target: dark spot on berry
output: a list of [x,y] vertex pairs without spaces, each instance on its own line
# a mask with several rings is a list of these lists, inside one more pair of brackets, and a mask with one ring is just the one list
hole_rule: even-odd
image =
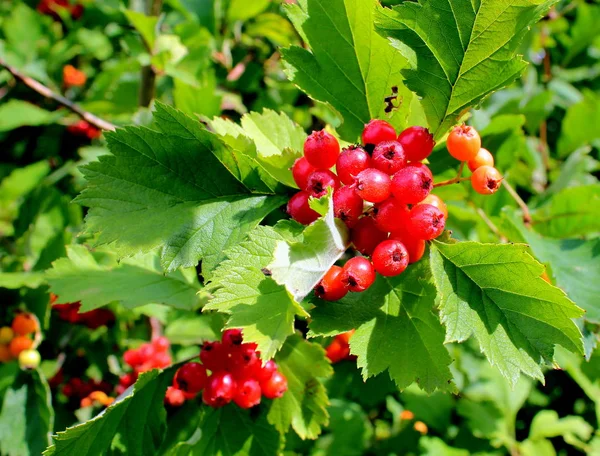
[[388,147],[386,151],[383,154],[384,157],[389,160],[393,160],[393,159],[395,156],[395,152],[393,147]]
[[430,188],[431,188],[432,184],[432,180],[427,177],[426,177],[422,179],[422,188],[426,190]]
[[267,268],[262,268],[261,271],[264,275],[268,277],[272,276],[272,272]]
[[324,295],[325,294],[325,290],[322,284],[318,284],[315,288],[315,293],[317,297],[320,297]]
[[354,277],[349,275],[347,279],[347,281],[348,285],[354,287],[358,285],[358,283]]
[[497,181],[493,179],[488,179],[487,182],[487,187],[491,190],[492,190],[496,189],[497,185]]
[[324,188],[322,182],[318,181],[312,185],[313,192],[316,194],[319,194],[323,192],[324,190]]
[[400,250],[395,250],[392,255],[392,260],[395,262],[401,262],[404,257],[404,255],[402,251]]

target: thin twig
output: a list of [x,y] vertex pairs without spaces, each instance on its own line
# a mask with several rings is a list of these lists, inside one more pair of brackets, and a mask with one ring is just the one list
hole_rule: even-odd
[[474,202],[470,201],[469,205],[474,208],[476,212],[488,227],[499,239],[503,243],[508,242],[508,239],[502,234],[498,228],[481,208],[477,206]]
[[511,196],[517,203],[521,209],[523,214],[523,221],[527,226],[531,226],[532,218],[528,206],[518,194],[514,188],[510,185],[506,179],[504,179],[502,185],[508,191]]
[[[141,81],[139,95],[139,105],[143,107],[149,107],[155,96],[156,80],[157,74],[151,63],[148,65],[143,67],[141,71]],[[163,0],[147,0],[146,3],[145,14],[151,16],[159,16],[162,8]],[[149,54],[152,56],[154,50],[149,48],[148,43],[145,43]]]
[[3,67],[12,74],[14,78],[20,81],[36,92],[45,97],[51,99],[70,110],[95,127],[104,130],[113,131],[117,129],[115,125],[96,116],[86,111],[63,96],[52,91],[51,89],[37,81],[25,75],[15,68],[7,64],[4,60],[0,58],[0,66]]
[[151,329],[151,339],[152,341],[158,338],[162,335],[162,325],[160,321],[156,318],[154,317],[150,317],[149,320],[150,325]]
[[456,177],[453,178],[448,180],[437,183],[432,186],[435,188],[450,185],[461,182],[465,181],[470,180],[470,177],[464,177],[466,178],[461,177],[464,169],[465,163],[466,162],[461,162]]

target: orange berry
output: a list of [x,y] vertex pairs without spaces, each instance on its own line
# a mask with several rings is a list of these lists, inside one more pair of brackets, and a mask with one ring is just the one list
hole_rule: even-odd
[[416,421],[414,424],[414,429],[423,435],[426,435],[428,432],[428,428],[426,424],[421,421]]
[[4,363],[12,360],[14,358],[13,357],[8,345],[4,344],[3,344],[1,345],[0,346],[0,362]]
[[11,327],[5,326],[0,328],[0,344],[8,344],[12,340],[14,336],[14,332]]
[[83,408],[92,406],[93,402],[89,397],[84,397],[86,398],[81,399],[80,405],[82,409]]
[[414,417],[414,413],[409,410],[405,410],[401,412],[400,417],[401,420],[412,420]]
[[467,162],[468,168],[473,172],[478,168],[482,166],[494,166],[494,159],[492,155],[488,150],[484,148],[480,148],[475,157]]
[[25,350],[29,350],[33,345],[33,341],[26,336],[15,336],[10,343],[9,348],[11,353],[14,358],[18,357],[21,352]]
[[19,313],[14,319],[12,323],[12,330],[18,335],[25,335],[30,334],[35,332],[39,329],[39,325],[37,319],[33,314],[29,313]]
[[63,69],[63,81],[66,87],[77,87],[85,85],[87,79],[86,74],[71,65],[66,65]]
[[428,204],[437,207],[444,215],[446,221],[448,218],[448,210],[446,205],[442,199],[438,196],[433,194],[429,194],[423,201],[418,204]]
[[485,195],[489,195],[495,193],[500,188],[502,177],[498,170],[490,166],[481,166],[475,170],[471,177],[472,188],[478,193]]
[[447,139],[447,148],[451,156],[461,161],[468,161],[474,158],[481,148],[481,139],[478,133],[473,127],[465,125],[461,125],[454,128],[449,135]]

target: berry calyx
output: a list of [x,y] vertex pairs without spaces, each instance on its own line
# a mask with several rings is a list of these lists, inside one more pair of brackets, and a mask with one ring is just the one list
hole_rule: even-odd
[[382,202],[390,196],[391,192],[391,181],[389,175],[375,168],[369,168],[357,174],[356,181],[356,192],[363,200],[374,203]]
[[223,332],[222,337],[222,344],[226,347],[239,346],[243,343],[243,339],[242,330],[237,328],[231,328],[233,329],[228,329]]
[[396,133],[394,127],[384,120],[375,119],[366,124],[362,133],[362,142],[366,145],[375,145],[375,146],[384,141],[391,141],[396,139]]
[[269,378],[269,379],[260,383],[261,390],[263,395],[269,399],[275,399],[281,397],[287,390],[288,385],[287,380],[283,374],[277,371]]
[[491,166],[481,166],[475,170],[471,177],[472,188],[478,193],[485,195],[489,195],[495,193],[500,188],[503,177],[502,176],[497,169]]
[[319,131],[313,131],[307,138],[304,144],[304,154],[309,163],[316,168],[328,169],[335,165],[340,151],[340,147],[336,138],[325,130],[321,130]]
[[310,224],[319,218],[319,214],[309,207],[309,200],[310,194],[305,191],[297,192],[288,202],[287,209],[288,214],[296,221],[304,225],[308,225]]
[[448,219],[448,211],[447,206],[442,199],[438,196],[434,194],[429,194],[420,204],[429,204],[434,206],[441,210],[446,220]]
[[41,359],[40,353],[34,349],[28,349],[20,352],[18,359],[19,365],[21,369],[35,369],[40,365]]
[[201,363],[191,362],[185,364],[179,368],[174,377],[174,383],[177,387],[179,389],[187,393],[198,394],[205,386],[208,378],[206,369]]
[[405,218],[408,216],[409,212],[407,205],[400,203],[395,198],[391,197],[381,203],[376,204],[374,207],[374,212],[373,219],[378,229],[384,232],[388,232],[396,230],[401,225],[405,223]]
[[354,257],[347,261],[343,268],[343,275],[342,279],[350,291],[357,292],[362,292],[369,288],[374,282],[376,277],[374,268],[370,261],[363,257]]
[[469,169],[473,172],[477,169],[482,166],[489,166],[494,167],[494,159],[492,155],[488,150],[484,148],[480,148],[476,155],[471,159],[467,163]]
[[340,186],[340,182],[337,176],[329,170],[321,169],[313,172],[308,178],[305,190],[312,196],[319,198],[323,196],[327,193],[327,190],[330,186],[335,192]]
[[311,165],[305,157],[302,157],[297,159],[292,167],[292,172],[293,178],[295,182],[300,189],[306,189],[308,182],[308,177],[317,169]]
[[364,202],[356,192],[353,187],[348,186],[344,186],[335,191],[333,195],[334,213],[335,216],[345,222],[347,226],[351,228],[355,226],[363,212]]
[[408,233],[417,239],[428,240],[436,238],[443,232],[445,225],[445,217],[441,210],[434,206],[427,204],[420,204],[411,209],[411,216],[407,225]]
[[397,141],[393,140],[394,141],[383,141],[378,144],[373,151],[372,156],[372,166],[377,169],[391,175],[406,166],[406,162],[407,162],[404,150],[401,144]]
[[355,249],[364,255],[370,255],[379,243],[387,239],[388,235],[387,233],[380,230],[377,226],[373,218],[366,216],[368,217],[362,217],[352,229],[350,235],[351,241]]
[[394,196],[398,202],[406,204],[417,204],[426,198],[433,188],[433,175],[427,166],[419,163],[410,165],[400,170],[393,176],[392,181],[391,189]]
[[428,129],[418,126],[413,126],[402,131],[398,137],[398,142],[402,145],[407,160],[416,162],[421,161],[428,157],[433,150],[435,143],[433,136]]
[[346,284],[343,280],[344,276],[343,272],[343,268],[334,265],[329,269],[315,288],[315,295],[318,297],[327,301],[336,301],[344,297],[349,292]]
[[386,240],[378,245],[375,249],[372,256],[373,266],[377,272],[383,276],[390,277],[399,275],[405,270],[409,263],[409,256],[406,248],[399,240]]
[[254,379],[246,379],[239,383],[236,392],[232,400],[241,408],[248,409],[257,405],[260,403],[262,394],[261,387],[258,381]]
[[355,145],[343,149],[338,157],[336,165],[336,171],[341,182],[347,185],[353,184],[357,175],[362,171],[370,167],[371,167],[371,158],[367,152],[362,147]]
[[481,139],[478,133],[473,127],[465,125],[461,125],[454,128],[450,133],[447,139],[447,148],[451,156],[460,161],[468,161],[474,158],[477,154],[481,147]]
[[236,392],[237,385],[233,377],[230,373],[223,371],[213,373],[208,379],[208,381],[203,391],[202,399],[204,403],[213,408],[219,408],[231,402]]
[[12,329],[15,334],[20,335],[27,335],[35,332],[39,330],[39,324],[36,317],[30,313],[20,313],[15,316],[12,323]]

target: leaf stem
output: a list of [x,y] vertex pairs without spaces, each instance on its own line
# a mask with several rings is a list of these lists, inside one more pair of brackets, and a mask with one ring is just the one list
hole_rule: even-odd
[[532,218],[529,209],[527,205],[524,201],[518,194],[514,188],[509,183],[505,178],[502,183],[502,185],[508,192],[511,196],[514,199],[521,209],[523,214],[523,221],[526,226],[530,226],[532,222]]
[[470,177],[461,177],[464,169],[465,163],[466,162],[461,162],[456,177],[455,177],[451,179],[434,184],[433,187],[436,188],[453,184],[465,181],[470,180]]
[[25,75],[15,68],[8,64],[4,59],[0,58],[0,66],[3,67],[12,74],[14,78],[18,80],[39,94],[56,102],[65,107],[76,114],[84,120],[95,127],[102,130],[113,131],[117,129],[115,125],[96,116],[86,111],[63,96],[54,92],[46,86],[30,77]]
[[[156,72],[151,63],[143,67],[141,71],[141,81],[139,95],[139,105],[143,107],[149,107],[155,96],[156,78]],[[163,0],[146,0],[145,9],[145,14],[151,16],[159,16],[161,11]],[[147,47],[148,51],[152,56],[153,50]]]

